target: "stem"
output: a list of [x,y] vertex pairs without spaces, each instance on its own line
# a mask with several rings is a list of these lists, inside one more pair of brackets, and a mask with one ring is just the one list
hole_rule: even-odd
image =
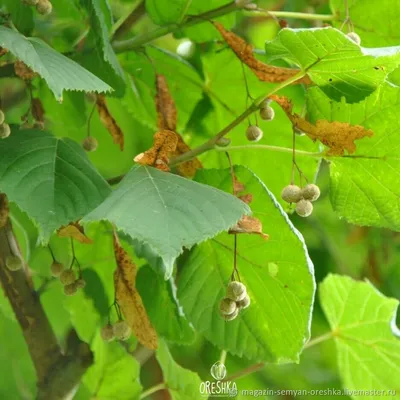
[[[217,146],[213,149],[219,152],[239,151],[242,150],[268,150],[277,152],[292,153],[292,149],[283,147],[268,145],[255,145],[249,144],[247,145],[230,146],[223,148]],[[305,156],[318,158],[322,157],[324,153],[319,152],[315,153],[299,150],[295,150],[296,155],[301,156]]]
[[332,332],[325,333],[327,334],[322,335],[310,340],[309,342],[305,344],[304,349],[307,349],[313,346],[322,342],[330,339],[334,336]]
[[139,400],[141,400],[160,390],[167,389],[167,384],[164,382],[163,382],[151,387],[145,391],[140,395]]
[[164,26],[152,31],[125,41],[113,42],[113,48],[117,53],[129,51],[135,49],[156,39],[165,35],[175,32],[183,27],[188,27],[203,23],[208,20],[218,17],[237,10],[238,10],[238,6],[233,2],[223,6],[195,16],[186,16],[180,24],[176,24]]
[[131,12],[119,21],[117,23],[113,28],[113,32],[112,39],[119,39],[131,29],[133,25],[137,22],[146,14],[145,1],[143,0],[139,2],[141,3],[135,5]]
[[220,360],[219,359],[220,363],[225,364],[227,354],[228,353],[224,350],[221,351]]
[[177,157],[172,158],[169,165],[172,167],[178,164],[189,160],[197,156],[214,148],[217,141],[223,137],[244,120],[250,115],[257,110],[262,102],[270,96],[283,88],[295,82],[305,76],[306,72],[302,71],[283,82],[278,85],[265,95],[261,96],[254,100],[250,107],[247,109],[239,116],[226,127],[223,129],[215,136],[203,144],[194,149],[183,154]]
[[298,12],[278,11],[266,11],[268,14],[276,17],[285,18],[289,18],[307,20],[314,20],[333,21],[338,19],[339,18],[335,15],[331,14],[322,14],[304,13]]

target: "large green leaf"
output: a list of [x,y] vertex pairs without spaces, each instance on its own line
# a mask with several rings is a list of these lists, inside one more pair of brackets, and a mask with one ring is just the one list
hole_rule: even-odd
[[180,23],[185,15],[193,0],[173,0],[166,2],[163,0],[146,0],[146,10],[148,14],[155,24],[161,25],[175,23]]
[[[357,1],[348,1],[348,9],[351,21],[362,40],[362,44],[368,46],[385,46],[398,45],[400,42],[400,33],[397,28],[397,24],[400,18],[400,10],[398,0],[379,0]],[[330,0],[330,6],[333,13],[339,16],[338,20],[335,24],[339,28],[346,17],[346,3],[342,0]]]
[[[246,119],[227,135],[231,140],[232,146],[246,146],[230,153],[233,164],[246,165],[262,180],[283,206],[288,207],[280,198],[281,191],[290,181],[292,173],[292,154],[293,132],[291,123],[281,108],[272,103],[275,113],[275,118],[271,121],[263,121],[258,116],[258,123],[264,134],[262,139],[255,144],[249,143],[245,133],[249,123]],[[192,147],[202,144],[206,139],[204,135],[214,136],[216,132],[222,130],[244,111],[249,104],[247,99],[245,79],[242,73],[241,63],[232,51],[227,50],[205,57],[203,62],[209,96],[215,111],[206,115],[205,110],[200,111],[191,128],[193,135]],[[256,98],[267,94],[275,85],[259,81],[254,74],[246,70],[245,74],[252,97]],[[297,84],[284,89],[280,93],[290,98],[294,105],[294,109],[297,113],[301,113],[304,102],[304,90]],[[208,152],[201,156],[202,161],[207,168],[222,168],[228,166],[227,158],[224,153]],[[295,160],[307,178],[312,181],[318,167],[318,159],[300,155]],[[308,152],[318,152],[319,147],[305,136],[296,136],[296,149]],[[251,115],[250,120],[252,124],[256,123],[256,115]],[[299,175],[295,174],[296,183],[300,184]],[[204,126],[207,133],[202,133]]]
[[39,226],[42,240],[47,240],[53,231],[62,225],[81,218],[101,203],[110,192],[109,186],[93,167],[78,144],[68,139],[59,139],[46,132],[33,130],[14,130],[9,138],[0,141],[0,190],[6,193],[10,201],[14,202],[32,218]]
[[[219,302],[224,297],[233,267],[233,236],[225,233],[196,247],[186,261],[179,275],[178,297],[188,318],[197,330],[215,345],[235,355],[255,360],[261,360],[280,363],[292,361],[298,361],[300,352],[309,336],[309,328],[315,287],[313,273],[313,267],[306,250],[303,238],[290,222],[286,214],[266,187],[254,174],[244,167],[235,167],[237,179],[244,184],[247,192],[253,194],[254,199],[251,204],[254,216],[260,219],[263,225],[263,231],[271,236],[267,241],[256,235],[238,235],[237,264],[242,282],[246,285],[248,293],[252,302],[249,308],[243,311],[234,321],[226,322],[219,316]],[[197,177],[200,181],[232,191],[229,170],[205,170],[199,172]]]
[[[395,324],[398,300],[385,297],[368,282],[357,282],[348,277],[333,275],[329,275],[320,286],[320,294],[321,304],[331,326],[338,353],[338,367],[345,387],[350,390],[379,391],[386,391],[385,399],[400,399],[399,387],[400,333]],[[355,399],[370,399],[374,397],[371,392],[355,394],[351,397]]]
[[165,279],[171,275],[173,263],[177,256],[186,248],[190,248],[195,244],[214,236],[220,232],[229,228],[245,213],[249,213],[249,208],[242,202],[234,197],[214,188],[199,184],[190,180],[149,167],[135,166],[125,177],[116,190],[96,209],[84,218],[84,222],[107,220],[115,224],[119,230],[138,240],[147,244],[163,259],[168,268],[165,272]]
[[33,16],[33,12],[32,7],[21,5],[22,4],[13,0],[2,0],[2,5],[4,4],[6,8],[10,15],[10,17],[15,27],[23,34],[30,34],[33,29],[34,25]]
[[200,387],[201,381],[198,375],[194,372],[183,368],[175,362],[171,355],[167,346],[163,341],[160,341],[156,356],[162,370],[164,381],[167,385],[170,394],[173,400],[185,400],[189,399],[194,400],[200,400],[205,398],[200,393]]
[[89,39],[89,45],[93,45],[94,49],[92,48],[87,50],[88,54],[83,54],[80,58],[84,66],[111,86],[119,93],[123,92],[125,76],[116,55],[109,40],[112,23],[112,16],[106,0],[82,0],[82,3],[87,10],[89,15],[92,32]]
[[400,63],[400,47],[374,48],[362,48],[337,29],[329,27],[312,30],[306,29],[295,30],[291,29],[282,29],[275,40],[266,43],[266,53],[268,61],[284,58],[300,66],[319,87],[331,98],[338,101],[344,96],[349,104],[362,100],[376,90],[384,81],[389,73],[395,69]]
[[100,334],[97,334],[93,342],[91,347],[94,353],[94,365],[90,367],[84,376],[82,382],[86,389],[91,393],[92,397],[103,400],[110,399],[127,400],[138,399],[141,391],[141,386],[139,380],[140,368],[138,363],[131,355],[127,353],[119,343],[106,343],[101,339]]
[[[197,103],[201,99],[204,85],[197,71],[186,61],[167,51],[152,47],[148,47],[146,51],[151,58],[159,73],[165,75],[172,96],[176,105],[178,117],[177,126],[179,133],[183,131]],[[157,117],[155,105],[156,88],[155,85],[155,71],[149,60],[145,55],[131,52],[124,55],[122,62],[125,69],[131,75],[127,78],[129,83],[123,101],[128,110],[137,120],[153,129],[157,129]]]
[[136,284],[138,290],[141,296],[150,319],[158,334],[167,340],[178,343],[191,343],[194,339],[194,332],[192,327],[190,326],[176,297],[176,287],[172,277],[167,281],[163,280],[162,276],[156,273],[148,266],[143,266],[138,272]]
[[113,89],[94,75],[73,61],[54,50],[44,42],[37,38],[27,38],[13,30],[0,26],[0,46],[6,48],[13,54],[41,76],[47,83],[57,99],[62,101],[62,92],[65,90],[73,90],[91,92],[106,92]]
[[357,141],[357,149],[354,154],[343,157],[330,157],[331,189],[331,200],[333,207],[339,214],[350,222],[361,225],[384,227],[400,231],[400,189],[398,184],[400,167],[400,161],[398,150],[400,143],[400,129],[398,123],[400,116],[400,90],[390,85],[384,85],[380,91],[374,94],[360,104],[349,105],[344,102],[338,103],[330,101],[321,91],[316,88],[309,90],[308,107],[312,120],[324,119],[362,125],[374,131],[374,137]]

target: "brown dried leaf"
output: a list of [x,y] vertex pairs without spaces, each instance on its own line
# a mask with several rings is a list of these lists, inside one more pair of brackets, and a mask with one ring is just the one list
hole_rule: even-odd
[[33,118],[38,122],[44,122],[44,113],[45,113],[41,100],[38,98],[32,98],[31,105],[31,110]]
[[158,119],[157,124],[159,130],[165,130],[176,131],[177,121],[177,112],[176,108],[175,103],[170,93],[165,76],[157,73],[156,78],[156,84],[157,94],[155,100]]
[[31,69],[23,62],[19,60],[17,60],[14,64],[14,69],[17,76],[24,80],[31,80],[38,75],[37,74]]
[[150,149],[145,152],[138,155],[134,158],[134,161],[142,165],[147,165],[154,166],[159,169],[168,172],[169,170],[169,158],[176,152],[178,141],[178,135],[174,132],[167,130],[161,130],[163,131],[156,132],[153,138],[153,145]]
[[124,149],[124,135],[121,129],[111,114],[107,106],[104,96],[98,95],[96,100],[96,104],[100,119],[103,125],[104,125],[111,135],[115,144],[119,144],[121,151]]
[[[221,23],[214,22],[214,25],[229,46],[240,60],[250,68],[261,81],[276,83],[285,81],[297,74],[300,70],[272,66],[264,63],[255,58],[253,52],[253,46],[249,44],[237,35],[225,29]],[[312,82],[307,75],[293,83],[297,84],[309,84]]]
[[327,155],[338,156],[344,155],[346,149],[350,155],[356,151],[356,145],[353,141],[367,137],[373,137],[373,131],[365,128],[360,125],[352,125],[348,123],[339,122],[335,121],[331,122],[324,120],[317,120],[315,126],[297,114],[292,112],[292,104],[286,97],[282,96],[273,95],[269,97],[278,103],[285,112],[295,128],[296,128],[303,132],[314,141],[318,140],[329,148]]
[[265,240],[269,239],[269,235],[262,232],[262,224],[260,220],[254,217],[248,216],[243,216],[234,227],[231,228],[228,233],[231,234],[247,233],[248,234],[255,234],[259,235]]
[[83,227],[78,224],[80,223],[74,222],[73,222],[68,225],[62,227],[58,229],[57,234],[57,236],[62,237],[73,238],[81,243],[86,244],[92,244],[93,242],[92,240],[85,235]]
[[253,201],[253,195],[249,193],[250,194],[241,195],[243,196],[238,196],[238,198],[244,202],[244,203],[249,204]]
[[6,48],[0,47],[0,57],[1,57],[9,52],[8,51]]
[[8,217],[9,217],[9,209],[8,200],[6,194],[2,193],[0,193],[0,228],[4,227],[6,225]]
[[150,321],[147,314],[141,298],[135,286],[136,282],[137,268],[129,255],[120,244],[116,233],[114,233],[114,250],[117,266],[114,275],[115,296],[118,304],[126,320],[140,343],[150,349],[155,350],[158,346],[158,341],[157,334]]

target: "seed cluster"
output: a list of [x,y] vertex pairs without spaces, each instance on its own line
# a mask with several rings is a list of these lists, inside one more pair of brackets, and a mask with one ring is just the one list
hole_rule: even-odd
[[226,292],[226,296],[220,301],[219,308],[220,314],[226,321],[230,321],[235,319],[238,315],[241,310],[249,307],[250,303],[250,298],[247,293],[247,289],[243,283],[237,281],[233,281],[228,284]]
[[316,201],[320,195],[320,190],[318,186],[314,184],[307,184],[302,190],[299,186],[291,184],[285,187],[282,191],[281,196],[283,200],[289,203],[296,203],[296,207],[295,210],[298,215],[302,217],[306,217],[310,216],[313,210],[313,206],[312,202]]
[[101,330],[101,335],[102,339],[106,342],[110,342],[115,339],[119,340],[124,341],[128,340],[132,332],[129,326],[126,321],[121,320],[113,324],[108,324],[104,326]]
[[51,13],[52,11],[52,3],[48,0],[22,0],[23,3],[30,6],[35,6],[37,11],[39,13],[43,15],[47,15]]
[[79,289],[83,289],[86,285],[86,281],[81,277],[77,278],[74,270],[70,269],[65,270],[63,264],[56,261],[54,261],[50,267],[51,275],[56,278],[58,278],[61,283],[64,287],[64,294],[68,296],[75,295]]
[[269,121],[273,120],[275,116],[275,112],[273,108],[270,106],[271,100],[267,99],[260,104],[260,117],[264,120]]
[[82,147],[88,152],[92,152],[97,150],[98,145],[98,141],[93,137],[91,136],[89,136],[85,138],[82,143]]
[[2,139],[6,138],[10,135],[11,131],[10,127],[5,121],[5,116],[4,112],[0,109],[0,139]]

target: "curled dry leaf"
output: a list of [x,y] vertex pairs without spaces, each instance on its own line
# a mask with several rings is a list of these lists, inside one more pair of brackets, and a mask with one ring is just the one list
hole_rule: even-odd
[[73,222],[68,225],[62,227],[58,229],[57,234],[57,236],[62,237],[73,238],[81,243],[86,244],[92,244],[93,242],[92,240],[85,235],[83,227],[78,224],[80,223],[74,222]]
[[158,346],[158,341],[157,334],[151,323],[144,307],[143,302],[135,286],[137,271],[137,267],[133,262],[129,255],[120,244],[116,233],[114,233],[114,250],[117,266],[114,275],[115,296],[119,306],[124,316],[126,321],[129,325],[140,343],[150,349],[155,350]]
[[177,147],[178,141],[178,137],[173,131],[167,130],[163,130],[156,133],[153,138],[153,145],[150,149],[145,152],[138,155],[134,158],[134,161],[142,165],[147,165],[154,166],[158,169],[169,172],[169,159],[175,152]]
[[158,118],[157,125],[160,130],[165,130],[176,131],[177,123],[177,112],[176,108],[175,103],[170,93],[165,76],[157,73],[156,78],[156,86],[157,92],[155,100],[157,113]]
[[278,103],[285,112],[295,128],[303,132],[314,141],[318,140],[323,144],[329,148],[327,155],[336,156],[343,156],[346,149],[350,155],[356,151],[356,145],[353,141],[367,137],[373,137],[373,131],[365,128],[360,125],[352,125],[348,123],[339,122],[335,121],[331,122],[324,120],[318,120],[315,125],[309,122],[297,114],[292,112],[292,105],[288,98],[281,96],[273,95],[269,97]]
[[[156,76],[156,88],[157,92],[155,100],[158,119],[157,123],[160,130],[167,130],[175,132],[177,139],[177,144],[174,152],[170,156],[178,156],[190,151],[190,147],[186,144],[181,136],[176,132],[177,126],[177,112],[175,103],[169,90],[165,76],[158,74]],[[195,175],[197,169],[202,168],[202,165],[198,159],[196,158],[185,162],[178,165],[176,168],[180,175],[187,177],[191,177]]]
[[0,46],[0,57],[1,57],[6,54],[7,54],[8,50],[7,49]]
[[260,220],[254,217],[248,216],[243,216],[234,227],[233,227],[229,230],[229,234],[237,234],[241,233],[254,234],[260,235],[266,241],[269,237],[269,235],[262,232],[262,224]]
[[44,113],[45,113],[41,100],[38,98],[32,98],[31,105],[31,110],[33,118],[38,122],[44,122]]
[[19,60],[17,60],[14,64],[14,66],[15,74],[19,77],[24,80],[32,80],[37,74],[23,62]]
[[245,194],[237,197],[244,202],[244,203],[249,204],[253,201],[253,196],[250,192],[249,194]]
[[107,106],[104,96],[98,95],[96,99],[96,104],[100,119],[103,125],[104,125],[111,135],[115,144],[119,144],[121,151],[124,149],[124,137],[123,133],[121,129],[111,114]]
[[0,193],[0,228],[4,227],[6,225],[8,217],[9,217],[9,208],[7,196],[3,193]]
[[[263,63],[255,58],[253,52],[253,46],[249,44],[237,35],[225,29],[222,23],[214,22],[214,25],[229,46],[240,60],[250,68],[258,78],[262,81],[276,83],[285,81],[297,74],[300,70],[273,66]],[[310,85],[311,81],[307,75],[293,83],[298,84],[302,83]]]

